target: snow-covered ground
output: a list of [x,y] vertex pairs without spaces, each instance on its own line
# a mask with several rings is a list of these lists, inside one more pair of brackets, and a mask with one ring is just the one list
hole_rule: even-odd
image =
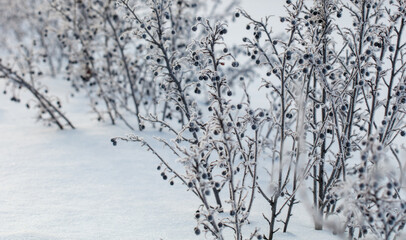
[[193,235],[193,211],[196,203],[184,190],[182,186],[169,187],[169,183],[161,181],[156,171],[156,160],[148,153],[135,144],[121,144],[119,148],[112,147],[110,137],[126,133],[127,129],[99,124],[95,122],[76,121],[78,129],[73,131],[59,131],[54,128],[48,128],[34,122],[30,114],[20,105],[10,102],[7,97],[1,96],[0,117],[0,239],[177,239],[190,239]]
[[[130,131],[122,126],[113,126],[97,122],[88,111],[88,106],[82,104],[87,101],[78,97],[69,100],[69,104],[65,104],[68,115],[76,125],[77,129],[62,131],[44,126],[33,119],[34,113],[25,109],[24,105],[11,102],[8,95],[0,95],[0,240],[23,240],[104,239],[109,240],[118,239],[122,240],[147,239],[196,239],[193,230],[196,224],[192,214],[199,205],[198,199],[177,181],[173,187],[163,180],[156,169],[158,161],[136,143],[121,143],[114,148],[110,141],[111,137],[124,135]],[[326,231],[313,231],[313,220],[303,206],[299,205],[295,211],[289,233],[279,233],[276,239],[319,239],[334,240],[339,238]],[[267,233],[267,225],[261,225],[262,232]],[[149,138],[158,132],[143,133]],[[65,86],[60,86],[58,91],[62,91]],[[261,217],[258,210],[257,215],[257,219]],[[263,204],[257,207],[267,207]]]

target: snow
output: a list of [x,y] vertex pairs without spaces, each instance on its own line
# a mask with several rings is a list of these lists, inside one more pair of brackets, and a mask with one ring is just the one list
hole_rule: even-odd
[[[91,127],[85,125],[89,123],[78,124],[78,129],[73,131],[59,131],[54,128],[48,128],[34,122],[22,105],[17,105],[8,101],[7,97],[1,96],[0,129],[1,134],[0,147],[0,196],[0,239],[144,239],[148,237],[154,239],[187,239],[193,237],[194,222],[192,213],[196,204],[193,198],[189,198],[183,187],[179,185],[169,188],[169,183],[161,181],[155,169],[157,162],[150,154],[133,144],[122,144],[115,149],[108,140],[113,136],[126,133],[128,129],[117,127],[100,125]],[[179,226],[190,231],[179,231]]]
[[[110,141],[111,137],[125,135],[130,131],[123,126],[113,126],[97,122],[83,105],[85,99],[73,98],[65,109],[78,129],[61,131],[53,127],[44,126],[32,118],[34,111],[27,111],[23,105],[9,101],[9,95],[0,95],[0,118],[0,240],[92,239],[191,239],[196,237],[193,232],[195,225],[193,213],[199,205],[198,199],[177,181],[173,187],[163,180],[156,169],[158,162],[151,154],[135,143],[120,143],[114,148]],[[295,211],[289,233],[279,233],[276,239],[339,239],[327,231],[313,231],[310,213],[300,204]],[[266,207],[266,203],[262,203],[257,206],[258,211],[254,211],[254,219],[261,219],[260,208]],[[158,132],[148,132],[143,134],[149,139]],[[265,234],[268,226],[261,226]],[[63,91],[62,87],[56,90]]]

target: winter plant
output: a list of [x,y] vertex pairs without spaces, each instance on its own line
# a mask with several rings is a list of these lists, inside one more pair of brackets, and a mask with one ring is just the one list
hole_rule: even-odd
[[[259,156],[259,147],[257,129],[267,119],[263,110],[250,109],[249,100],[236,105],[231,102],[233,93],[228,83],[230,81],[224,73],[225,63],[231,62],[231,67],[238,69],[239,64],[229,51],[223,37],[227,32],[227,26],[220,22],[212,24],[209,20],[199,17],[190,20],[192,24],[188,27],[194,32],[201,31],[203,35],[198,39],[184,44],[185,49],[183,54],[170,51],[171,39],[163,37],[166,33],[164,26],[170,23],[171,15],[164,17],[171,12],[169,1],[151,1],[151,9],[152,17],[140,17],[127,2],[123,0],[122,5],[131,12],[133,18],[140,26],[140,35],[153,45],[157,50],[154,56],[162,56],[163,63],[154,65],[156,76],[159,80],[168,104],[164,106],[169,109],[173,107],[179,112],[178,121],[172,122],[164,121],[166,114],[162,117],[151,114],[141,118],[146,122],[158,124],[172,132],[176,138],[172,141],[157,138],[163,145],[168,147],[184,168],[182,172],[173,168],[172,164],[147,142],[142,138],[133,135],[123,138],[112,138],[113,145],[119,140],[140,142],[156,155],[162,163],[158,167],[164,180],[169,179],[171,186],[175,180],[181,180],[202,202],[195,214],[197,225],[194,232],[198,235],[203,232],[210,233],[217,239],[224,239],[223,229],[231,229],[237,239],[243,239],[242,227],[247,223],[249,214],[252,208],[255,193],[256,163]],[[258,236],[257,230],[250,234],[251,238]],[[243,88],[245,81],[241,81]],[[182,128],[177,127],[180,122]],[[239,76],[242,80],[245,76]]]

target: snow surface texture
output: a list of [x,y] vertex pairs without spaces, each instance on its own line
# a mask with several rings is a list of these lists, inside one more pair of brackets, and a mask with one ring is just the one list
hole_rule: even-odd
[[[72,100],[62,95],[67,86],[58,86],[50,89],[65,100],[64,109],[78,130],[59,131],[55,128],[46,128],[32,118],[32,112],[26,110],[22,104],[17,104],[9,101],[9,96],[0,95],[0,240],[99,239],[203,239],[204,235],[196,238],[193,231],[195,224],[193,213],[199,205],[199,201],[178,182],[170,187],[168,182],[162,181],[156,169],[158,162],[154,156],[135,143],[121,143],[116,147],[111,146],[110,137],[123,136],[130,131],[124,126],[111,126],[92,120],[87,106],[80,105],[80,101],[76,98]],[[299,204],[295,210],[289,233],[278,233],[274,239],[323,239],[328,240],[341,239],[327,231],[314,231],[312,218],[303,205]],[[275,3],[280,1],[259,0],[253,1],[245,0],[242,7],[250,12],[256,10],[258,15],[267,15],[267,8],[275,12]],[[144,137],[151,138],[157,132],[146,132]],[[236,32],[235,42],[240,42],[241,38]],[[263,232],[267,232],[267,225],[261,226]]]

